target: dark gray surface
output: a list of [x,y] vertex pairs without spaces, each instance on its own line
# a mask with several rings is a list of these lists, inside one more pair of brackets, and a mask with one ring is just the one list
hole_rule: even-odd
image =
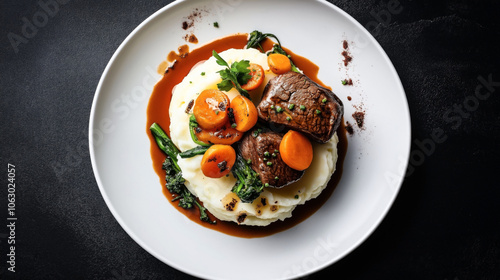
[[[374,34],[392,61],[402,80],[411,110],[413,143],[409,174],[394,205],[380,226],[359,248],[337,263],[313,275],[308,279],[323,279],[327,276],[336,279],[500,279],[500,190],[498,181],[500,128],[499,106],[500,76],[500,22],[498,18],[500,7],[497,1],[401,1],[402,12],[377,20],[374,15],[388,9],[389,1],[331,1],[351,15]],[[102,72],[115,50],[130,32],[145,19],[171,1],[69,1],[35,34],[15,52],[8,38],[9,31],[20,35],[24,17],[31,19],[41,9],[36,1],[4,1],[0,3],[1,22],[0,27],[1,56],[0,61],[0,118],[2,122],[0,134],[0,161],[2,168],[0,193],[2,220],[6,225],[7,191],[7,163],[16,165],[16,274],[6,271],[8,233],[5,226],[0,227],[0,245],[1,279],[189,279],[193,278],[161,263],[135,243],[116,222],[103,201],[93,176],[88,152],[87,133],[90,110],[95,90]],[[414,141],[428,141],[435,131],[442,131],[447,139],[426,154]],[[494,83],[480,89],[482,100],[474,99],[475,91],[482,84],[481,77]],[[455,111],[458,105],[470,110]]]

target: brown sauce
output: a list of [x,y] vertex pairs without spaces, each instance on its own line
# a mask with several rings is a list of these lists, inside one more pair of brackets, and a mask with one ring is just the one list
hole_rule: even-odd
[[172,51],[168,54],[167,59],[168,62],[172,62],[176,60],[179,60],[186,57],[188,55],[189,51],[189,46],[187,45],[183,45],[178,48],[178,53],[174,51]]
[[[176,66],[165,73],[163,77],[155,86],[147,107],[147,118],[146,131],[150,140],[150,149],[154,170],[158,174],[163,193],[169,202],[173,197],[165,186],[165,173],[161,167],[165,157],[162,151],[158,148],[154,139],[149,130],[152,123],[156,122],[170,135],[169,127],[170,121],[168,110],[173,87],[182,81],[194,65],[200,61],[208,59],[212,54],[212,50],[219,52],[232,48],[244,48],[247,42],[247,34],[238,34],[219,39],[193,50],[178,60]],[[177,202],[171,202],[173,206],[184,214],[191,220],[205,227],[222,232],[229,235],[247,238],[262,237],[271,235],[288,229],[298,224],[309,217],[321,207],[330,197],[341,178],[343,170],[343,163],[347,149],[347,142],[346,131],[342,121],[337,133],[339,138],[338,149],[338,157],[336,170],[328,184],[327,188],[315,199],[309,201],[304,205],[297,206],[293,212],[293,216],[283,221],[277,221],[265,227],[237,225],[236,223],[217,220],[216,225],[200,221],[198,209],[185,210],[177,206]],[[325,86],[317,77],[319,67],[303,57],[293,54],[289,49],[284,50],[291,55],[293,62],[310,78],[319,84]],[[265,51],[271,49],[273,44],[269,39],[262,44]],[[209,214],[212,220],[216,220],[214,216]]]
[[188,38],[188,41],[191,43],[196,44],[198,43],[198,39],[197,38],[194,34],[190,34]]

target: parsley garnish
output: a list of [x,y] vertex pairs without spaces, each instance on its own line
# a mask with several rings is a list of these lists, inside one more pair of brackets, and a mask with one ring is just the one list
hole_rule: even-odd
[[249,66],[250,66],[250,62],[247,60],[243,60],[231,63],[231,67],[214,49],[212,53],[216,60],[217,64],[222,66],[226,66],[226,68],[217,72],[221,75],[222,81],[217,84],[219,90],[228,92],[227,91],[231,90],[234,86],[238,91],[238,92],[248,98],[250,98],[248,92],[242,88],[241,88],[240,84],[246,84],[251,78]]

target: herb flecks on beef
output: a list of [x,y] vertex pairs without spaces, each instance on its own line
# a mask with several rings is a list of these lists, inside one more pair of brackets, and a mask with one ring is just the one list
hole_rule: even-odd
[[279,133],[271,131],[265,131],[258,133],[255,138],[253,131],[250,131],[244,136],[239,145],[239,151],[244,159],[250,162],[251,167],[260,177],[261,182],[267,187],[281,188],[300,179],[304,172],[295,170],[285,164],[281,158],[279,151],[279,147],[283,135]]
[[260,118],[265,121],[284,126],[287,128],[302,132],[318,142],[325,143],[329,141],[339,126],[343,115],[343,105],[340,99],[330,90],[319,85],[303,74],[293,72],[289,72],[270,79],[264,90],[262,100],[257,108]]

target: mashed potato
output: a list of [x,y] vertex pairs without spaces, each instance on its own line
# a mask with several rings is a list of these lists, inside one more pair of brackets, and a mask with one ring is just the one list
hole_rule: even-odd
[[[188,189],[203,202],[204,206],[215,216],[220,220],[231,221],[241,224],[248,225],[266,226],[275,221],[291,217],[293,209],[309,200],[317,197],[326,186],[336,167],[338,138],[336,133],[329,142],[325,144],[313,143],[314,154],[312,163],[300,180],[281,189],[265,188],[260,197],[252,203],[243,203],[231,190],[237,180],[231,174],[227,177],[216,179],[205,177],[200,169],[201,155],[186,159],[178,158],[178,163],[182,170]],[[171,120],[170,129],[170,135],[175,145],[182,151],[193,148],[197,145],[191,139],[189,131],[189,115],[184,112],[190,100],[196,100],[197,94],[206,89],[216,89],[221,77],[216,72],[224,68],[216,63],[215,58],[211,58],[195,66],[182,82],[175,87],[173,93],[169,111]],[[267,81],[275,75],[269,71],[266,55],[255,49],[231,49],[218,54],[229,63],[245,59],[261,65],[266,73],[266,79],[260,89],[255,90],[252,100],[260,100],[260,95]],[[233,89],[226,93],[231,100],[240,93]]]

